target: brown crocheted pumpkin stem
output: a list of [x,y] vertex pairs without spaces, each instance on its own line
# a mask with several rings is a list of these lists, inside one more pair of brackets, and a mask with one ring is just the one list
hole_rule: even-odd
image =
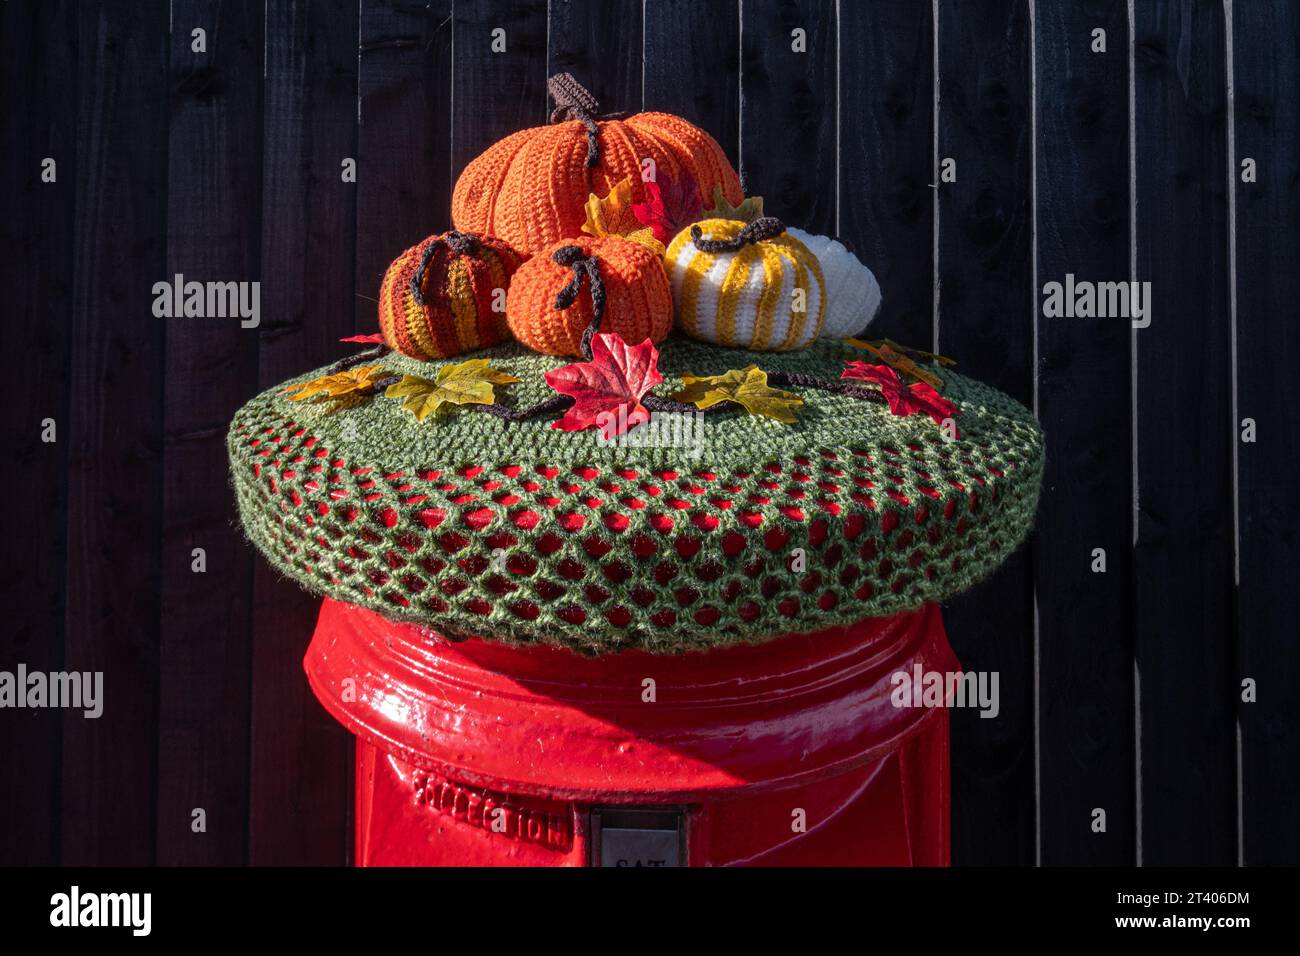
[[592,337],[599,332],[603,319],[606,301],[606,292],[599,268],[598,260],[595,256],[587,255],[581,247],[574,245],[567,245],[556,250],[552,257],[553,261],[562,266],[569,266],[573,272],[572,280],[556,295],[555,306],[557,310],[567,309],[573,304],[581,290],[583,277],[588,279],[593,307],[592,320],[583,333],[580,346],[583,357],[590,361],[592,357],[591,346]]
[[692,243],[701,251],[709,253],[722,253],[739,251],[746,245],[777,237],[786,231],[782,221],[774,217],[762,217],[749,223],[732,239],[703,239],[700,226],[691,226]]
[[425,303],[422,288],[430,262],[438,250],[445,246],[458,255],[473,256],[478,254],[480,249],[479,237],[471,233],[463,233],[453,230],[431,242],[423,251],[419,265],[411,281],[411,291],[414,302],[422,307]]
[[443,241],[458,255],[473,256],[479,254],[480,244],[479,236],[472,233],[462,233],[452,229],[443,237]]
[[585,167],[590,169],[599,163],[598,127],[595,119],[599,109],[599,102],[569,73],[560,73],[548,79],[548,90],[555,104],[550,117],[551,124],[572,120],[581,121],[586,129],[588,147]]
[[564,118],[573,118],[583,113],[594,116],[599,110],[599,104],[595,97],[577,81],[571,73],[564,72],[550,77],[547,84],[548,91],[556,104],[555,110],[552,115],[552,122],[557,122],[555,114],[564,110],[572,111],[573,115]]

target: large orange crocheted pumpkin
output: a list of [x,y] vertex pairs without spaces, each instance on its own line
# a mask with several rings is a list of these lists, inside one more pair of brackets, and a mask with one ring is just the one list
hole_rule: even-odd
[[657,343],[667,337],[673,322],[673,302],[670,287],[659,256],[642,244],[618,237],[584,238],[555,243],[524,263],[513,276],[507,297],[507,320],[511,331],[519,341],[538,352],[552,355],[585,357],[584,338],[597,315],[599,332],[620,334],[630,344],[638,344],[648,338]]
[[598,104],[569,74],[553,77],[548,85],[557,104],[550,125],[518,131],[490,147],[466,166],[455,185],[451,215],[457,229],[496,235],[530,256],[561,239],[581,236],[586,217],[585,206],[590,193],[603,197],[624,178],[633,178],[633,202],[646,202],[642,183],[646,160],[653,162],[655,180],[671,179],[675,183],[694,183],[702,209],[712,208],[714,188],[719,186],[727,201],[737,205],[744,199],[738,176],[717,142],[707,133],[676,115],[648,111],[620,119],[597,119]]
[[504,311],[505,292],[523,257],[498,238],[451,231],[446,234],[431,236],[400,254],[387,270],[379,292],[379,325],[386,344],[392,349],[421,360],[447,358],[463,352],[495,345],[509,337]]

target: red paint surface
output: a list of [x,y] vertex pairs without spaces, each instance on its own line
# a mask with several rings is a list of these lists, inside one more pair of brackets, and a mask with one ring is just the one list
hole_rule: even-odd
[[[685,807],[690,864],[943,865],[948,862],[948,735],[946,710],[897,708],[890,702],[891,675],[900,670],[958,671],[936,607],[753,646],[665,657],[632,652],[593,659],[555,648],[512,648],[481,640],[450,642],[428,629],[391,622],[366,610],[326,599],[304,667],[325,708],[358,736],[357,861],[364,865],[587,865],[590,805],[675,805]],[[486,812],[502,807],[508,833],[494,833],[484,822]],[[793,811],[804,811],[807,832],[792,831]],[[655,680],[655,702],[643,701],[645,679]]]

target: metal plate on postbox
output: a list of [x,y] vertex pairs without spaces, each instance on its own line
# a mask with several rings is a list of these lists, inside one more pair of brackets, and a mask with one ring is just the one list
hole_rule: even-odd
[[685,865],[684,814],[681,808],[619,808],[604,807],[591,809],[592,865],[603,867],[676,867]]

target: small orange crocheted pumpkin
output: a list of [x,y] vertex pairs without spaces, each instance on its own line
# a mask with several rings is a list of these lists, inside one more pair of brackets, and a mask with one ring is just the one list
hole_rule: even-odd
[[676,115],[648,111],[621,119],[597,119],[598,103],[567,73],[552,78],[548,85],[557,105],[551,116],[551,125],[518,131],[493,145],[467,165],[455,184],[451,216],[457,229],[494,234],[531,256],[560,239],[580,236],[586,219],[585,205],[591,193],[604,197],[623,179],[633,178],[633,202],[644,203],[643,162],[653,161],[656,181],[669,178],[675,183],[693,183],[702,208],[711,208],[715,186],[734,205],[744,200],[738,177],[719,144],[707,133]]
[[505,290],[524,257],[498,238],[451,231],[430,237],[403,252],[388,268],[382,282],[379,297],[379,323],[386,345],[400,353],[422,360],[445,358],[498,343],[510,337],[504,314]]
[[520,342],[542,354],[585,357],[584,338],[596,317],[599,332],[617,333],[632,345],[649,338],[656,343],[665,339],[672,326],[673,303],[670,287],[658,255],[642,244],[618,237],[584,238],[557,242],[523,264],[514,276],[507,297],[507,320],[511,331]]

